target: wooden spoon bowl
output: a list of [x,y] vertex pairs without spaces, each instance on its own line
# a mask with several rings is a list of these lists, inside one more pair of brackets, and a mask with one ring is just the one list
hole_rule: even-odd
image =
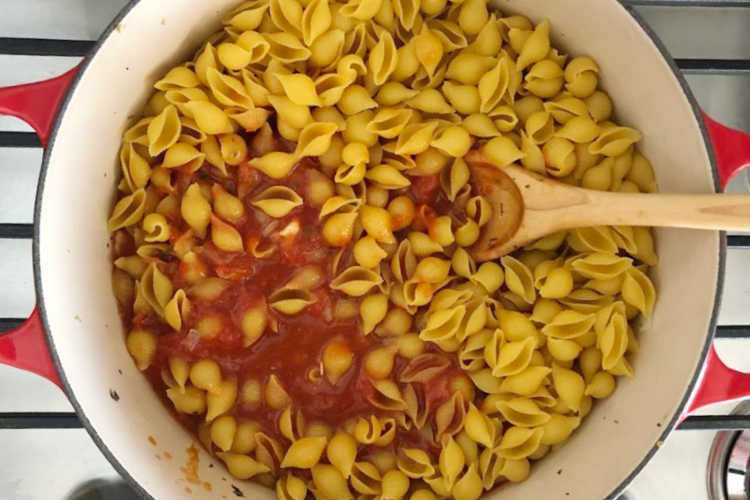
[[569,185],[540,175],[515,165],[500,167],[489,162],[480,151],[472,151],[465,158],[471,171],[473,187],[493,206],[493,217],[484,228],[479,240],[471,249],[473,257],[479,262],[498,258],[551,233],[572,228],[608,225],[653,226],[716,230],[750,231],[750,194],[654,194],[610,192],[591,190]]

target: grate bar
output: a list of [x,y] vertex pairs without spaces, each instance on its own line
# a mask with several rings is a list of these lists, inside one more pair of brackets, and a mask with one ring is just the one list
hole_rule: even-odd
[[727,238],[729,248],[735,248],[739,249],[750,248],[750,235],[729,235]]
[[633,6],[664,6],[687,7],[750,7],[750,1],[746,0],[620,0],[622,4]]
[[730,338],[735,339],[750,338],[750,325],[719,325],[716,330],[716,338]]
[[724,74],[733,75],[750,73],[750,60],[746,59],[676,59],[675,61],[682,72],[686,74]]
[[83,427],[76,414],[72,412],[19,412],[17,413],[0,413],[0,429],[71,429]]
[[86,55],[90,49],[94,46],[95,42],[87,40],[72,40],[29,38],[0,38],[0,53],[4,54],[13,55],[48,56],[79,57]]
[[38,148],[42,147],[41,143],[36,133],[30,132],[0,132],[0,147]]
[[16,328],[22,324],[25,320],[21,318],[0,318],[0,335],[5,332],[9,331]]
[[745,430],[750,429],[750,415],[702,415],[700,416],[692,416],[685,419],[682,423],[677,426],[677,430]]
[[[0,413],[0,429],[44,429],[67,428],[82,428],[82,424],[75,413],[69,412],[19,412],[17,413]],[[750,416],[734,415],[706,415],[689,417],[678,426],[677,430],[743,430],[750,429]]]
[[33,224],[18,224],[4,223],[0,225],[0,239],[29,239],[33,238],[34,230]]

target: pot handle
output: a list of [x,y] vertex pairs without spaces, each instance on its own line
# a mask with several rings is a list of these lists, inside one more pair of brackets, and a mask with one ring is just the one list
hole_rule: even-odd
[[750,135],[741,131],[724,126],[713,119],[703,112],[703,119],[711,141],[715,154],[719,177],[722,189],[725,189],[732,177],[742,170],[750,165]]
[[[750,397],[750,373],[739,372],[728,367],[723,363],[712,345],[705,363],[702,378],[696,388],[685,415],[686,416],[700,408],[715,403]],[[723,191],[733,176],[750,165],[750,135],[738,130],[727,127],[715,121],[704,112],[703,119],[713,147],[716,159],[721,187]]]
[[43,146],[46,146],[57,111],[79,68],[79,64],[67,72],[51,79],[33,83],[0,88],[0,114],[18,117],[28,123],[38,135]]
[[[52,126],[58,110],[79,68],[76,66],[64,74],[48,80],[4,88],[0,88],[0,115],[9,115],[17,117],[25,121],[35,130],[43,146],[47,145]],[[22,325],[15,329],[0,335],[0,363],[5,364],[41,375],[62,388],[61,382],[50,354],[38,308],[35,307],[31,315]]]

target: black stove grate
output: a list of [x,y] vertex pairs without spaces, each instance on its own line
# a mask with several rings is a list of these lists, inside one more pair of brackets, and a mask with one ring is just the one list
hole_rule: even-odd
[[[0,38],[0,55],[83,57],[93,46],[95,41],[30,38]],[[58,429],[81,428],[82,424],[74,412],[0,412],[0,429]],[[735,75],[750,74],[750,59],[702,59],[682,58],[675,61],[684,74],[722,74]],[[690,416],[677,427],[681,430],[727,430],[750,429],[750,416],[728,415]],[[620,0],[628,6],[750,7],[750,0]],[[0,148],[41,148],[41,143],[35,133],[0,131]],[[31,239],[33,235],[33,224],[0,224],[0,239]],[[750,339],[750,324],[744,325],[719,325],[715,336],[721,338]],[[750,235],[732,235],[728,237],[729,252],[750,248]],[[23,322],[23,318],[0,318],[0,334],[16,327]]]

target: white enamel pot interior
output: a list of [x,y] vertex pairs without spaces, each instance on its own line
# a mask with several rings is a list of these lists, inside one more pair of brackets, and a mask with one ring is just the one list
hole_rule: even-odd
[[[191,483],[184,469],[193,439],[171,416],[134,365],[125,348],[122,329],[110,285],[111,264],[106,221],[110,211],[118,175],[116,160],[122,131],[139,115],[155,80],[173,65],[189,58],[202,41],[219,27],[219,20],[238,0],[172,0],[168,2],[144,1],[130,5],[92,54],[65,104],[47,155],[38,202],[35,262],[43,317],[62,379],[86,427],[112,463],[146,495],[161,500],[185,498],[185,487],[191,488],[194,500],[233,498],[233,484],[248,498],[273,498],[272,492],[254,484],[233,481],[224,468],[201,449],[197,472],[203,485]],[[648,459],[680,413],[705,356],[723,262],[720,233],[677,230],[657,231],[659,262],[654,275],[659,297],[653,317],[641,331],[642,350],[634,359],[636,378],[621,381],[614,396],[599,404],[568,443],[534,466],[529,481],[500,488],[486,496],[505,500],[536,499],[599,499],[617,494]],[[616,0],[495,0],[495,5],[505,13],[523,13],[536,22],[551,19],[554,44],[572,54],[590,54],[600,63],[603,87],[613,96],[618,122],[640,128],[645,138],[641,146],[654,165],[661,190],[669,192],[712,192],[716,187],[711,161],[691,98],[654,41]],[[119,402],[110,397],[110,389],[118,392]]]

